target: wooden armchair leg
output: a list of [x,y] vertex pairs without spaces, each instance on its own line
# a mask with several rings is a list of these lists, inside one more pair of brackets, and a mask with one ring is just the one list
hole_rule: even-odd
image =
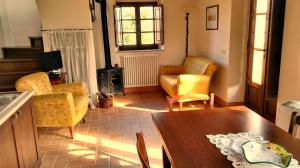
[[166,96],[167,101],[169,110],[171,113],[173,110],[174,99],[172,97],[168,96]]
[[86,121],[85,116],[82,120],[82,122],[84,125]]
[[183,102],[179,102],[179,110],[182,111],[183,107]]
[[74,137],[74,127],[69,127],[70,135],[71,135],[71,139],[75,138]]
[[210,107],[213,108],[214,106],[214,93],[210,93]]
[[209,105],[208,105],[207,101],[203,101],[204,108],[207,109],[208,109]]

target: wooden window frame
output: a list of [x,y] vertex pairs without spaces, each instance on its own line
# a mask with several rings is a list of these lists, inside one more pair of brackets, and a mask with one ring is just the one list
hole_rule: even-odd
[[[265,75],[263,75],[261,80],[261,84],[258,84],[252,81],[252,74],[253,68],[249,66],[254,64],[253,63],[254,55],[254,51],[260,51],[264,52],[263,64],[264,64],[262,73],[265,74],[266,70],[266,56],[268,51],[269,35],[268,31],[270,23],[269,21],[270,17],[269,16],[270,14],[271,0],[268,1],[268,8],[266,12],[258,13],[256,8],[258,0],[253,0],[251,1],[250,10],[249,29],[248,41],[247,62],[247,80],[246,80],[249,86],[259,89],[263,89],[262,88],[265,84]],[[265,42],[264,49],[256,48],[255,47],[255,27],[257,23],[255,18],[259,15],[266,15],[266,19],[265,36]]]
[[[135,31],[136,37],[136,45],[124,45],[118,46],[117,41],[117,34],[116,21],[116,17],[114,17],[115,33],[116,46],[118,47],[119,51],[141,50],[146,50],[159,49],[159,44],[156,44],[155,37],[156,35],[155,24],[153,24],[153,31],[150,31],[148,32],[151,33],[153,32],[154,38],[154,44],[145,44],[143,45],[141,41],[142,39],[141,37],[142,33],[148,33],[146,32],[142,32],[141,29],[141,20],[153,20],[154,23],[155,21],[155,16],[152,17],[154,18],[148,19],[141,19],[140,16],[140,12],[139,8],[145,6],[153,6],[153,15],[155,14],[154,11],[156,6],[158,6],[157,2],[118,2],[117,1],[116,6],[123,8],[121,7],[134,7],[135,9],[135,19],[134,19],[136,23],[136,33]],[[161,33],[163,33],[163,21],[162,21],[161,29],[162,29]],[[123,38],[124,33],[126,34],[126,32],[124,32],[122,30],[121,35]],[[162,12],[161,20],[162,19],[163,20],[163,11]],[[115,16],[115,12],[114,10],[114,14]],[[122,23],[122,19],[121,17],[121,21]]]

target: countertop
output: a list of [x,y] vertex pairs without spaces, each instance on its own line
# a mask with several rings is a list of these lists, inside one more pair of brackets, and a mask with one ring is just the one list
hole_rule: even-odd
[[0,125],[1,125],[14,114],[17,110],[33,96],[34,92],[27,92],[29,91],[20,93],[20,96],[19,96],[15,99],[7,106],[0,111]]

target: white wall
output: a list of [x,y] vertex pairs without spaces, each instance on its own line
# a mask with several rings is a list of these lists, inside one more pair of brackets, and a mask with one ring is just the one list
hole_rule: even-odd
[[[90,10],[89,5],[89,1],[85,0],[36,0],[41,20],[42,26],[42,30],[72,29],[88,29],[85,39],[82,41],[83,45],[88,45],[85,48],[85,55],[79,55],[85,58],[87,69],[83,69],[82,64],[77,64],[73,66],[78,69],[77,73],[78,72],[88,76],[87,80],[83,75],[77,75],[71,71],[73,67],[65,67],[64,69],[68,74],[70,76],[74,77],[73,82],[75,81],[82,80],[86,83],[89,94],[96,94],[98,91],[97,82],[95,54],[94,42],[92,28],[92,23]],[[43,32],[43,36],[45,52],[51,50],[53,46],[47,44],[47,40],[47,32]],[[65,57],[76,56],[74,55],[70,55],[65,51],[61,56]],[[72,59],[68,61],[66,63],[72,63]],[[50,37],[52,35],[48,35]],[[61,46],[64,48],[65,46]],[[54,43],[55,48],[56,47]]]
[[300,42],[300,31],[299,33],[300,25],[299,20],[300,12],[299,8],[300,4],[300,0],[287,0],[286,3],[284,32],[283,41],[283,45],[281,61],[281,65],[279,87],[278,104],[277,111],[276,124],[282,128],[288,130],[290,120],[291,112],[280,105],[287,100],[296,99],[300,99],[300,50],[299,46]]
[[[218,96],[227,102],[227,87],[228,83],[227,79],[228,74],[229,60],[230,32],[231,8],[231,0],[199,0],[199,19],[200,23],[198,29],[198,53],[201,55],[206,56],[216,61],[219,66],[219,68],[214,78],[212,85],[212,90]],[[209,6],[216,5],[219,4],[219,26],[218,30],[206,30],[206,8]]]
[[29,46],[30,42],[28,36],[40,36],[40,23],[36,5],[34,0],[0,0],[0,10],[1,24],[1,28],[3,32],[2,37],[3,35],[3,46]]
[[[4,45],[4,37],[3,30],[1,24],[2,24],[2,20],[0,16],[0,47],[1,49]],[[3,56],[2,50],[0,50],[0,58],[4,57]],[[0,10],[1,12],[1,8]]]
[[82,29],[90,29],[92,28],[90,11],[89,6],[89,4],[87,0],[36,0],[36,3],[38,7],[39,13],[41,20],[43,29],[77,29],[75,28]]
[[[245,59],[245,42],[247,38],[246,31],[248,27],[247,12],[249,0],[169,0],[159,0],[164,6],[164,16],[165,42],[163,51],[139,52],[117,52],[115,48],[115,42],[113,16],[113,6],[116,0],[107,0],[108,4],[107,12],[108,16],[110,41],[112,60],[112,64],[120,63],[120,56],[127,54],[134,54],[155,53],[159,54],[160,62],[161,65],[181,65],[185,57],[185,13],[190,11],[190,32],[189,51],[190,55],[200,55],[207,56],[216,61],[220,67],[216,75],[211,89],[220,97],[227,102],[238,102],[243,101],[244,96],[245,76],[245,69],[244,65]],[[73,2],[72,0],[53,0],[49,1],[41,0],[36,0],[40,8],[41,17],[43,21],[44,29],[59,28],[93,28],[95,45],[96,60],[97,68],[104,68],[104,54],[101,25],[100,9],[100,5],[96,2],[96,21],[90,25],[90,22],[86,22],[87,14],[88,7],[85,0],[77,0],[79,5],[70,7],[69,4]],[[24,0],[16,2],[18,0],[0,0],[0,10],[3,34],[4,38],[0,36],[0,47],[3,40],[2,45],[29,45],[28,36],[40,35],[40,21],[34,0]],[[214,4],[220,4],[219,30],[213,31],[205,31],[206,7]],[[58,16],[62,15],[70,19],[67,20]],[[81,16],[79,17],[74,17],[75,14]],[[127,0],[117,0],[121,2]],[[58,3],[63,5],[57,6]]]
[[[212,91],[220,98],[227,102],[244,102],[245,73],[246,47],[248,25],[249,1],[247,0],[200,0],[198,5],[199,7],[199,21],[200,21],[198,29],[198,54],[209,57],[218,63],[219,67],[212,84]],[[213,5],[219,4],[219,30],[206,30],[206,8]]]
[[[197,24],[198,20],[197,16],[198,10],[196,5],[197,0],[163,0],[162,2],[164,6],[164,18],[165,38],[164,51],[146,52],[147,53],[158,53],[160,56],[160,64],[177,65],[181,64],[185,57],[185,11],[191,11],[190,20],[190,47],[189,52],[191,56],[197,54]],[[115,42],[113,16],[113,6],[116,2],[113,0],[108,0],[107,3],[108,8],[107,8],[109,32],[112,64],[119,63],[120,61],[120,56],[127,54],[144,54],[145,52],[116,52],[115,46]],[[94,35],[96,52],[97,66],[99,68],[104,68],[104,55],[101,24],[100,11],[100,5],[96,3],[96,20],[93,24],[94,30]]]
[[[6,9],[6,5],[5,0],[0,0],[0,38],[1,36],[0,42],[0,46],[1,48],[8,44],[10,44],[12,43],[10,30],[9,28],[9,24]],[[2,50],[1,50],[0,54],[2,58],[3,56]]]
[[228,80],[228,89],[227,102],[244,102],[245,89],[246,73],[247,49],[248,33],[248,29],[250,9],[250,0],[232,0],[231,13],[231,17],[230,40],[229,57]]

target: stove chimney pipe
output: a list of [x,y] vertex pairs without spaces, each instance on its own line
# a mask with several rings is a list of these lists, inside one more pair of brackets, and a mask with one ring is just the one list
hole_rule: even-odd
[[107,17],[107,13],[106,8],[107,8],[106,4],[106,0],[96,0],[96,2],[100,3],[101,9],[101,18],[102,22],[103,40],[104,45],[105,61],[105,69],[110,69],[112,68],[111,59],[110,47],[109,38],[108,26]]

